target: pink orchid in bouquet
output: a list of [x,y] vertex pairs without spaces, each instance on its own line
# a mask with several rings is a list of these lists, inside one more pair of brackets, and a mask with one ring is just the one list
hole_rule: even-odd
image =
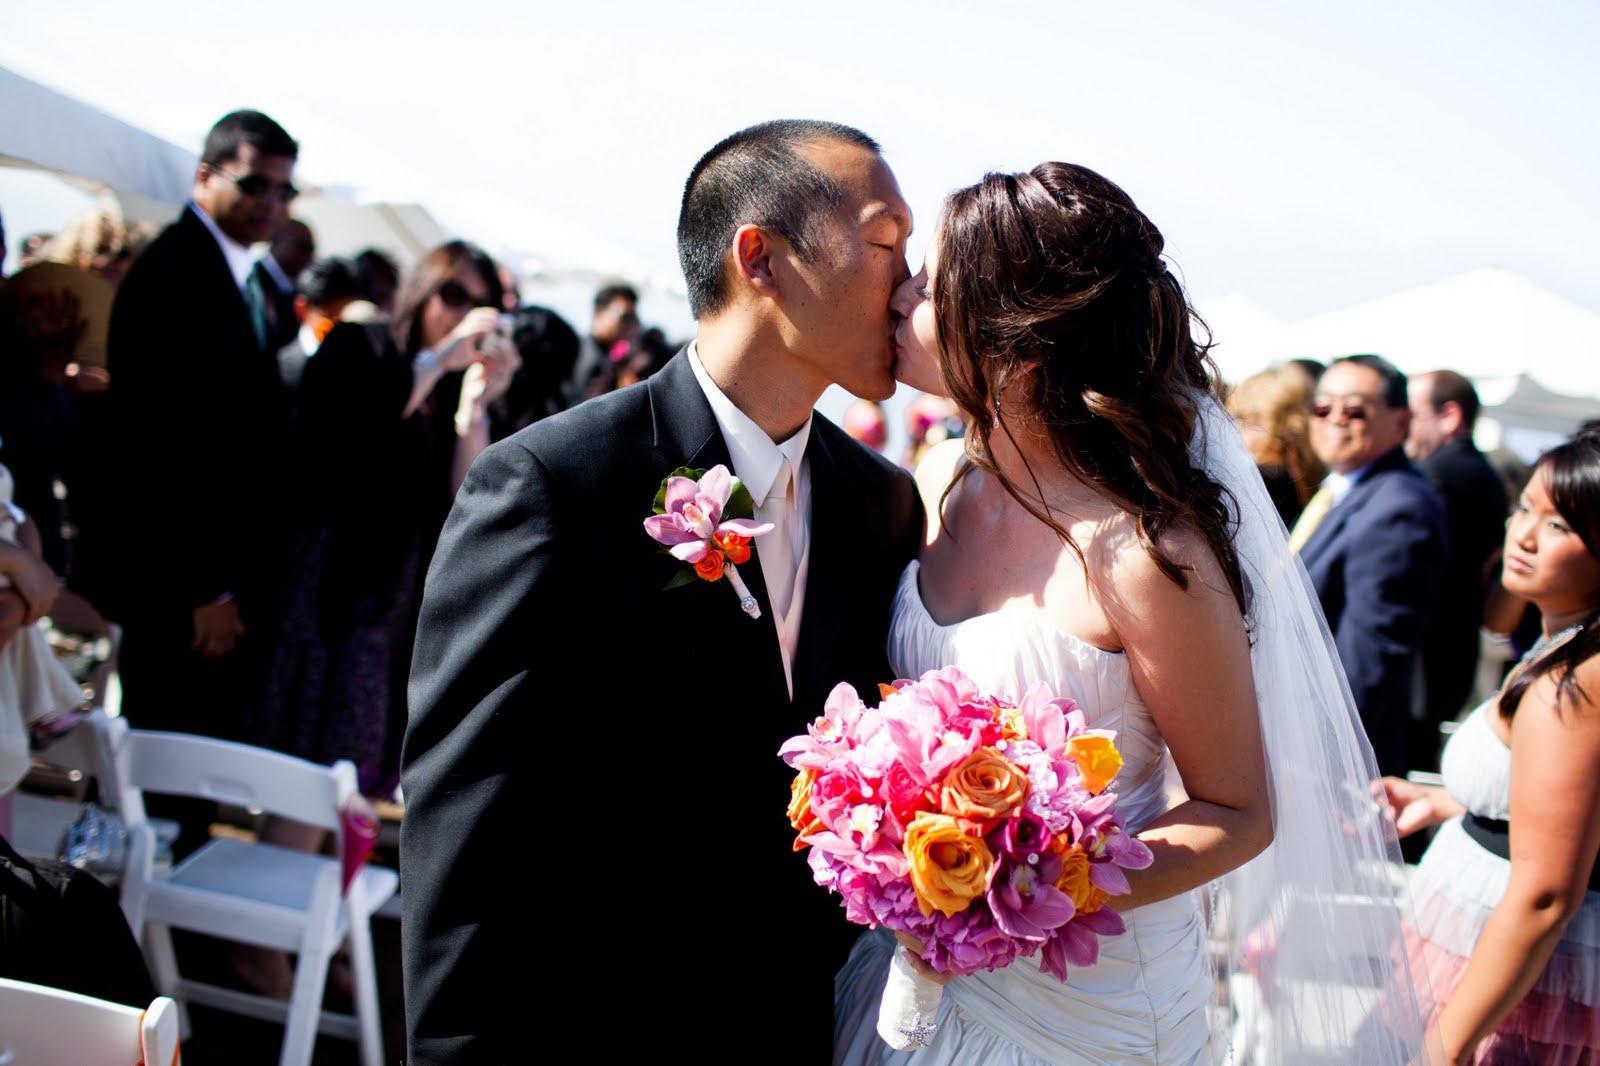
[[1016,705],[983,693],[959,669],[947,668],[882,688],[880,705],[869,709],[850,685],[836,686],[819,718],[779,751],[796,773],[788,814],[817,882],[840,895],[850,921],[909,934],[923,943],[922,959],[941,972],[965,975],[1038,955],[1042,969],[1065,981],[1068,967],[1093,965],[1101,938],[1123,932],[1122,921],[1107,904],[1130,889],[1124,870],[1148,867],[1151,852],[1123,828],[1110,787],[1122,762],[1110,731],[1088,729],[1083,711],[1070,699],[1053,698],[1043,684],[1034,685]]
[[753,501],[741,482],[722,464],[704,471],[681,467],[663,480],[654,503],[654,513],[644,520],[645,533],[664,546],[673,557],[691,566],[673,579],[667,588],[694,583],[697,578],[709,582],[726,579],[737,595],[742,609],[751,619],[760,619],[760,607],[738,573],[737,565],[749,561],[751,540],[773,530],[773,524],[753,521]]

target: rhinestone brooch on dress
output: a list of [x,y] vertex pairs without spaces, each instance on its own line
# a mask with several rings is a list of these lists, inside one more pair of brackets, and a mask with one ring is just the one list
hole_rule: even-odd
[[929,1046],[932,1037],[937,1028],[937,1024],[930,1022],[925,1023],[921,1013],[917,1011],[909,1025],[901,1024],[898,1028],[899,1033],[907,1039],[907,1049],[921,1048]]

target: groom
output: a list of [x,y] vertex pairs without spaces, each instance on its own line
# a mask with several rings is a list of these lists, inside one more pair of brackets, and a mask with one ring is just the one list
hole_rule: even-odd
[[[896,580],[919,546],[923,519],[910,478],[811,410],[830,383],[872,400],[893,393],[890,294],[903,278],[910,213],[875,142],[857,130],[829,123],[778,120],[732,134],[697,162],[685,186],[677,237],[698,336],[653,379],[538,423],[482,453],[463,485],[428,574],[413,666],[403,776],[407,812],[402,832],[405,992],[410,1063],[501,1063],[549,1056],[554,1036],[594,1059],[827,1062],[831,1047],[832,979],[854,937],[836,900],[815,884],[784,817],[791,775],[776,750],[818,714],[832,686],[846,680],[869,698],[890,675],[884,646]],[[659,483],[676,468],[727,465],[751,492],[757,521],[774,523],[739,570],[762,611],[748,618],[727,581],[664,588],[684,567],[643,532]]]

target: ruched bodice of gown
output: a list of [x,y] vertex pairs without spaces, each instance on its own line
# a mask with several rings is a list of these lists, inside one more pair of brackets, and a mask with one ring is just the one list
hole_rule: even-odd
[[[836,1062],[1035,1066],[1042,1063],[1185,1063],[1204,1060],[1208,1040],[1205,1008],[1208,989],[1203,932],[1194,896],[1188,894],[1124,913],[1128,932],[1103,941],[1100,961],[1093,967],[1072,970],[1065,985],[1042,973],[1035,960],[1022,960],[1002,970],[957,978],[946,988],[933,1045],[910,1056],[892,1052],[872,1031],[893,941],[882,930],[863,937],[836,981]],[[916,678],[929,669],[957,666],[987,692],[1014,700],[1036,682],[1079,703],[1091,728],[1114,730],[1125,762],[1115,788],[1129,830],[1137,832],[1165,810],[1165,743],[1133,683],[1125,655],[1096,647],[1059,629],[1024,604],[942,625],[928,613],[919,589],[920,565],[913,561],[901,577],[890,629],[889,660],[898,677]]]

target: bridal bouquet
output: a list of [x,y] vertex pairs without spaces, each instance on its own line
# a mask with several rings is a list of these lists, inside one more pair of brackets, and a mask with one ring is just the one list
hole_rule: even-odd
[[[1106,902],[1130,889],[1123,870],[1145,868],[1153,859],[1147,848],[1124,830],[1110,785],[1123,764],[1111,731],[1086,729],[1083,713],[1072,700],[1052,698],[1044,684],[1035,684],[1016,705],[983,693],[955,667],[882,687],[880,706],[868,709],[851,685],[837,685],[815,723],[779,750],[796,771],[788,813],[818,883],[840,895],[850,921],[909,934],[923,944],[921,959],[940,973],[969,974],[1039,954],[1041,969],[1064,982],[1069,965],[1089,966],[1097,959],[1099,937],[1120,934],[1124,924]],[[941,988],[919,977],[896,951],[878,1025],[880,1036],[897,1048],[917,1046],[930,1034]]]

